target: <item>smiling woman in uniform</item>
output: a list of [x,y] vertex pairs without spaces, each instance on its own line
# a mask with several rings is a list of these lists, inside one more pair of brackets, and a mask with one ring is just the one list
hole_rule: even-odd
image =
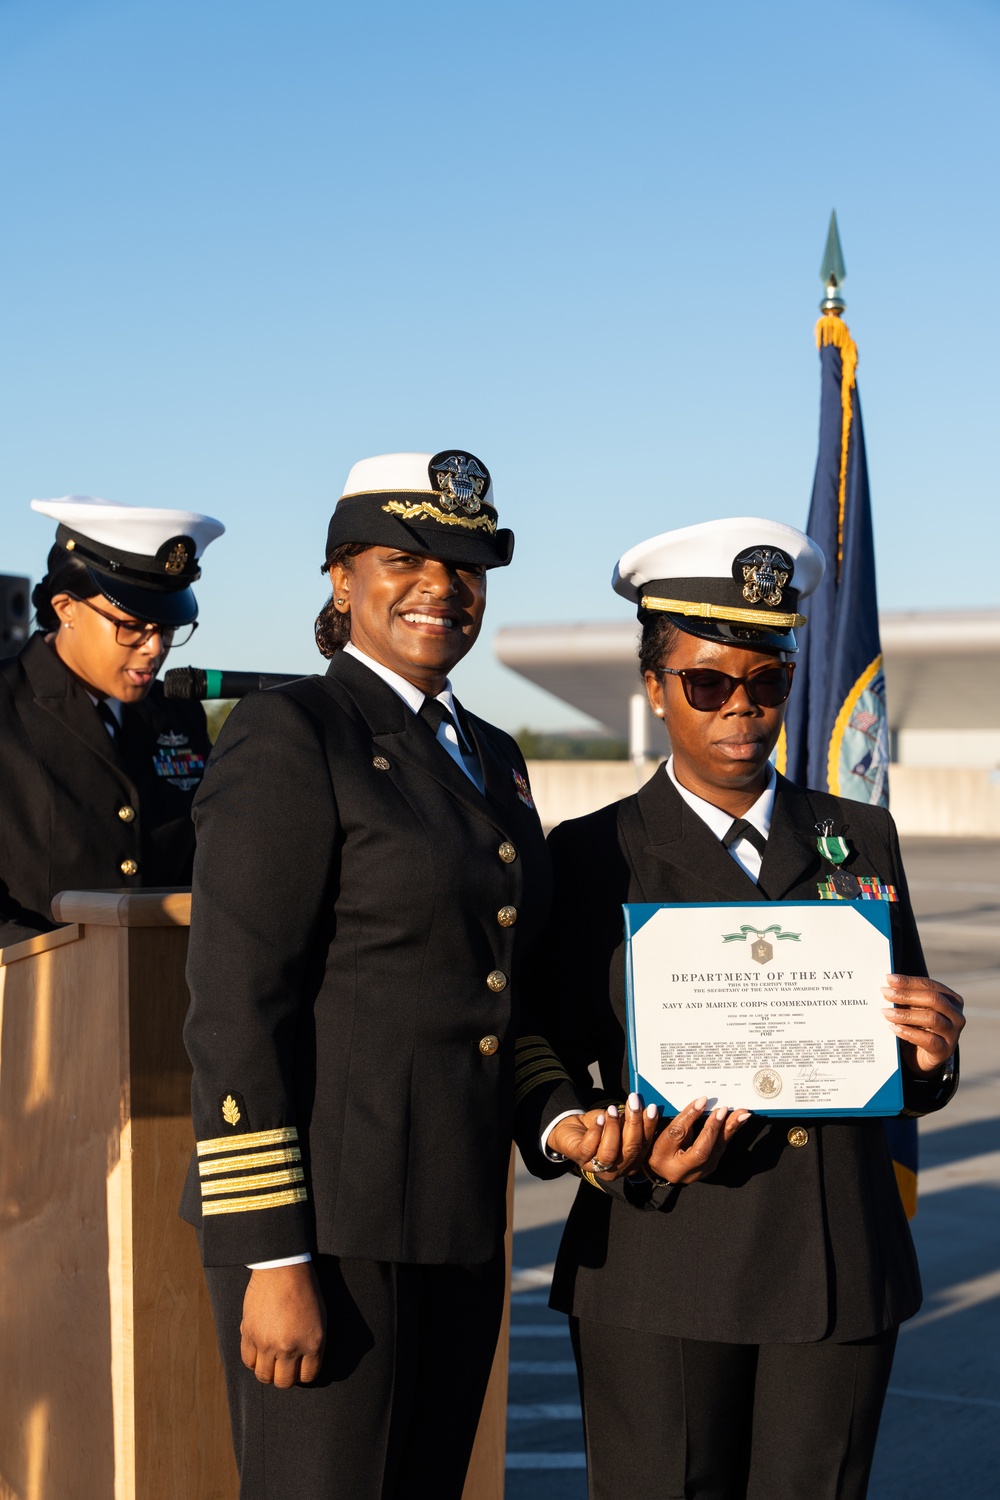
[[[512,738],[460,707],[448,675],[473,647],[482,626],[489,569],[509,563],[514,536],[498,526],[489,471],[468,452],[373,457],[354,466],[330,524],[325,563],[334,590],[316,625],[328,672],[244,699],[223,728],[199,794],[189,970],[192,1001],[184,1036],[194,1065],[195,1156],[182,1210],[198,1227],[227,1378],[243,1500],[383,1500],[427,1494],[450,1500],[460,1497],[497,1338],[504,1291],[503,1244],[521,970],[548,913],[549,865],[521,754]],[[567,1077],[532,1038],[529,1086]]]
[[188,511],[128,506],[88,497],[32,501],[32,509],[59,522],[46,573],[33,592],[38,629],[17,656],[0,663],[0,776],[4,789],[0,828],[0,945],[52,929],[50,901],[60,890],[188,884],[194,845],[190,806],[208,754],[207,730],[201,705],[168,701],[156,679],[171,646],[185,642],[196,627],[197,604],[190,585],[200,576],[199,555],[224,529],[220,522]]
[[[649,1154],[647,1180],[605,1183],[594,1172],[579,1189],[556,1261],[551,1306],[569,1314],[583,1400],[591,1500],[863,1500],[899,1325],[921,1305],[919,1276],[881,1119],[765,1118],[719,1107],[704,1120],[702,1097],[667,1122]],[[668,730],[673,754],[636,795],[552,832],[554,911],[531,982],[539,1024],[576,1076],[580,1105],[593,1101],[587,1067],[598,1063],[605,1101],[627,1091],[623,903],[806,901],[868,894],[889,904],[896,972],[884,990],[886,1019],[900,1041],[905,1113],[939,1110],[955,1092],[962,1001],[950,988],[927,978],[894,826],[887,810],[795,786],[770,766],[793,679],[799,607],[823,576],[823,555],[807,536],[781,523],[751,518],[708,523],[656,536],[628,551],[615,569],[615,590],[637,604],[642,628],[640,663],[650,703]],[[562,1084],[518,1131],[525,1160],[572,1151],[574,1129]],[[823,854],[832,832],[848,852],[838,869]]]

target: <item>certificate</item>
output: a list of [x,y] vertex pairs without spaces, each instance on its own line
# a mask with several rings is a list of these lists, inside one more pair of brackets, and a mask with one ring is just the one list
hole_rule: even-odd
[[888,1004],[881,991],[893,969],[888,908],[883,902],[838,901],[735,904],[625,904],[628,1039],[632,1085],[646,1103],[657,1102],[673,1115],[697,1097],[708,1096],[708,1109],[720,1104],[768,1115],[897,1115],[903,1107],[898,1042],[881,1010]]

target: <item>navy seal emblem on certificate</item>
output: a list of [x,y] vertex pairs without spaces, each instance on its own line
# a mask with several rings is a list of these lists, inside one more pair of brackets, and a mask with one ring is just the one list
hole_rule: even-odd
[[895,1116],[903,1109],[898,1042],[881,1011],[887,1003],[881,991],[893,969],[889,909],[885,902],[841,901],[827,902],[771,902],[743,907],[732,903],[625,904],[627,1021],[631,1085],[646,1100],[674,1115],[698,1096],[708,1096],[708,1109],[722,1105],[768,1115]]

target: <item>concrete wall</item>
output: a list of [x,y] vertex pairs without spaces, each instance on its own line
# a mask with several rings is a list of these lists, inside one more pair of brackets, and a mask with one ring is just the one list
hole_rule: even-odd
[[[903,835],[1000,838],[1000,777],[986,769],[893,765],[890,769],[891,811]],[[548,828],[569,818],[580,816],[631,794],[656,768],[651,761],[639,777],[631,762],[530,761],[528,767],[534,798],[543,823]]]

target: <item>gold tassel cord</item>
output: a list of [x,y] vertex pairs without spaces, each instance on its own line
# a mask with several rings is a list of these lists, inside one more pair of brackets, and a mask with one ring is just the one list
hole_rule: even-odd
[[827,313],[818,320],[815,329],[816,344],[819,349],[832,345],[840,350],[842,362],[841,391],[842,420],[838,507],[837,577],[839,582],[842,563],[848,453],[852,411],[852,393],[855,388],[858,357],[857,349],[847,326],[841,317]]

